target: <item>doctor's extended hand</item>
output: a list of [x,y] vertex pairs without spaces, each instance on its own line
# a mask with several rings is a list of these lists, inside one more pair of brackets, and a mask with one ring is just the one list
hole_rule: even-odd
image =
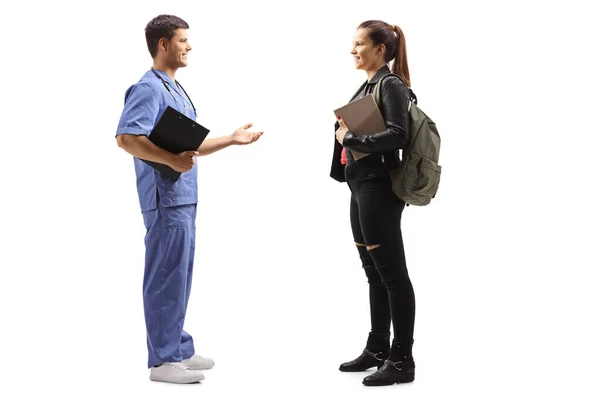
[[183,173],[188,171],[192,169],[196,161],[194,158],[200,154],[196,151],[184,151],[184,152],[174,155],[171,161],[169,166],[178,172]]
[[232,135],[233,143],[237,145],[246,145],[254,142],[258,140],[262,135],[265,131],[254,132],[250,132],[246,130],[253,126],[252,122],[245,125],[237,129]]

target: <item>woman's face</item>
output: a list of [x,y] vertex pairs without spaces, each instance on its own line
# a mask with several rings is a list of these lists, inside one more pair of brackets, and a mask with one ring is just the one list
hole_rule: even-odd
[[383,58],[385,47],[384,45],[374,46],[368,35],[368,29],[360,28],[355,32],[351,54],[354,56],[356,69],[363,70],[377,70],[380,66],[384,64]]

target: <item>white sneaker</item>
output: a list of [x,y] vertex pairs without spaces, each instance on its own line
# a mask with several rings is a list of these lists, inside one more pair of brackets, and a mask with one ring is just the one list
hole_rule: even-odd
[[181,361],[192,370],[199,370],[208,369],[212,368],[215,364],[214,360],[210,358],[204,357],[195,354],[189,358]]
[[172,383],[191,383],[198,382],[204,379],[204,375],[200,372],[191,369],[186,365],[181,362],[167,362],[155,367],[151,367],[150,379],[153,381],[158,381]]

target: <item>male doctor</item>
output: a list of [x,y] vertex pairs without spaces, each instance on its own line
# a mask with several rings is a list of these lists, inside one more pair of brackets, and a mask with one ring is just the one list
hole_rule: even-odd
[[[148,48],[153,59],[153,67],[143,75],[140,80],[126,91],[125,104],[116,133],[117,145],[134,157],[138,195],[145,226],[147,231],[145,238],[145,270],[143,284],[143,296],[149,357],[150,380],[177,383],[193,383],[205,378],[200,370],[211,368],[214,364],[213,360],[195,354],[193,339],[183,328],[191,286],[194,256],[196,205],[198,200],[196,156],[203,156],[233,145],[245,145],[255,142],[264,132],[247,132],[252,123],[239,128],[231,135],[206,139],[197,150],[173,154],[154,145],[147,137],[168,105],[195,120],[196,114],[193,104],[183,88],[175,79],[176,70],[188,65],[188,54],[192,49],[187,35],[188,24],[180,18],[170,15],[159,15],[147,24],[145,32]],[[182,174],[177,181],[170,180],[139,159],[143,159],[168,165]]]

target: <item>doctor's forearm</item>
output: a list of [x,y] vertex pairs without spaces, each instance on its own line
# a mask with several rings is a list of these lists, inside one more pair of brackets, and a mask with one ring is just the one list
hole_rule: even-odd
[[215,138],[205,139],[198,149],[199,156],[204,156],[215,152],[223,149],[232,145],[233,143],[233,137],[230,135],[224,136]]
[[120,147],[133,156],[142,159],[167,165],[170,165],[174,155],[171,153],[157,146],[149,140],[146,136],[128,135],[119,135],[117,138],[117,142]]

